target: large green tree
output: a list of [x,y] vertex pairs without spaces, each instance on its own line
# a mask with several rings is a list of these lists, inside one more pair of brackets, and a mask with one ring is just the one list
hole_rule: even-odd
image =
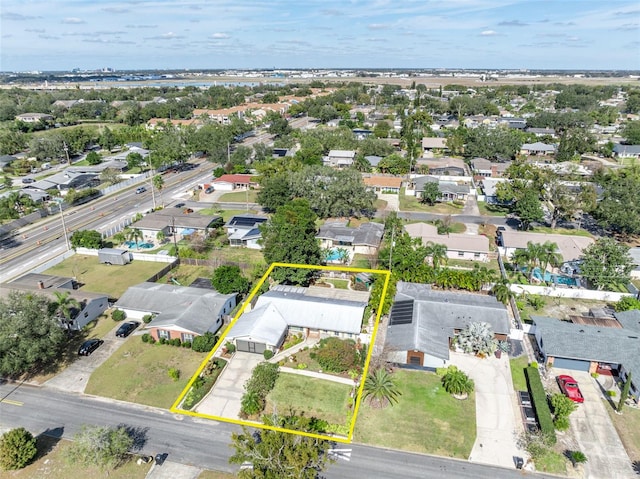
[[[235,451],[229,461],[233,464],[245,464],[250,466],[239,471],[238,477],[242,479],[317,479],[331,461],[329,454],[331,443],[325,440],[284,432],[266,429],[258,431],[253,431],[243,426],[242,433],[232,433],[232,446]],[[279,417],[275,416],[265,416],[262,421],[267,425],[275,427],[313,432],[317,432],[313,425],[313,418],[298,416]]]
[[490,129],[481,125],[481,127],[467,130],[466,144],[464,150],[465,156],[469,158],[480,157],[495,160],[500,160],[504,161],[514,159],[518,153],[523,143],[522,135],[516,130],[505,127]]
[[22,469],[32,461],[37,454],[36,440],[31,433],[24,428],[20,427],[6,432],[0,437],[0,468],[6,470],[11,470]]
[[116,427],[83,425],[78,433],[74,434],[74,440],[65,453],[67,460],[72,463],[88,466],[97,466],[106,470],[115,469],[129,458],[129,453],[134,446],[135,440],[128,429],[123,426]]
[[600,225],[616,233],[627,235],[633,235],[640,234],[640,176],[630,168],[604,175],[598,181],[603,189],[602,198],[597,204],[594,214]]
[[212,285],[218,292],[223,294],[236,293],[242,294],[246,293],[249,289],[250,284],[248,279],[243,276],[239,267],[234,265],[224,265],[215,269],[212,279]]
[[[323,256],[319,244],[316,238],[316,227],[315,223],[317,216],[310,208],[308,201],[301,199],[296,199],[279,207],[269,221],[260,226],[262,234],[263,253],[267,263],[275,262],[312,265],[321,265]],[[273,271],[272,278],[278,281],[304,285],[308,285],[314,275],[313,270],[293,268],[278,268]]]
[[629,274],[633,267],[633,261],[629,254],[629,247],[623,244],[619,243],[613,238],[604,237],[599,239],[593,244],[584,250],[582,258],[581,271],[582,276],[590,281],[598,290],[602,290],[606,286],[618,283],[628,283],[630,278]]
[[98,249],[102,247],[103,243],[102,236],[99,231],[95,230],[76,230],[70,237],[71,246],[74,248],[82,247],[87,248]]
[[640,120],[638,121],[629,121],[625,126],[622,132],[622,134],[626,140],[628,144],[636,145],[640,144]]
[[527,230],[533,222],[543,221],[544,215],[538,193],[533,190],[526,190],[522,196],[516,202],[513,209],[521,223],[523,229]]
[[67,341],[67,335],[54,315],[49,300],[42,295],[13,292],[0,301],[0,375],[16,376],[33,371],[40,366],[53,363],[59,358],[62,349]]

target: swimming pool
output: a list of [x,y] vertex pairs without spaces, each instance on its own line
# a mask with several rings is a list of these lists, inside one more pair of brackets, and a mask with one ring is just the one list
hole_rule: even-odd
[[[328,250],[328,251],[325,256],[325,260],[328,262],[339,262],[343,260],[343,258],[347,260],[349,260],[350,257],[348,252],[346,251],[342,251],[336,248],[335,248]],[[344,256],[346,253],[346,257]]]
[[125,241],[124,245],[128,248],[131,249],[133,248],[138,249],[149,249],[154,247],[153,243],[141,242],[136,244],[135,242],[131,241]]
[[[579,284],[577,279],[569,276],[554,274],[549,273],[548,271],[544,271],[544,275],[539,267],[534,268],[532,276],[540,281],[549,282],[557,284],[561,284],[571,286],[578,286]],[[527,267],[522,268],[522,272],[527,274]]]

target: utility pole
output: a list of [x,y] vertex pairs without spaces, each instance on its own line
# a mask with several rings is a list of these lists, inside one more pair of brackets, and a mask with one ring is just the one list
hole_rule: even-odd
[[172,227],[173,239],[175,251],[176,258],[180,257],[179,256],[179,254],[177,244],[177,233],[175,227],[175,218],[176,217],[172,216]]
[[66,247],[67,245],[67,251],[71,250],[70,241],[69,243],[68,235],[65,223],[62,205],[62,202],[58,203],[58,204],[60,211],[62,226],[65,239]]
[[68,144],[67,146],[66,141],[63,141],[63,149],[65,153],[68,165],[71,165],[70,159],[68,151],[69,151]]

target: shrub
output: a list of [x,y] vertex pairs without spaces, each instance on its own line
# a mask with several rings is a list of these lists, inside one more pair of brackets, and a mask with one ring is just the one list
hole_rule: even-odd
[[570,423],[568,417],[564,416],[559,416],[554,419],[554,426],[556,430],[561,431],[565,431],[569,429],[570,427]]
[[161,346],[162,345],[166,344],[167,340],[164,338],[160,338],[158,342]]
[[0,437],[0,468],[7,470],[11,470],[22,469],[31,462],[37,453],[36,440],[31,433],[24,428],[20,427],[15,429],[9,430]]
[[178,381],[180,377],[180,373],[179,369],[175,368],[169,368],[168,373],[169,377],[174,381]]
[[154,315],[148,314],[144,316],[143,317],[142,319],[145,324],[147,324],[152,321]]
[[569,451],[567,455],[571,461],[574,466],[574,468],[576,464],[583,463],[587,462],[588,459],[584,453],[580,451]]
[[263,356],[265,360],[267,360],[271,359],[274,355],[273,351],[266,349],[265,350],[263,353]]
[[467,374],[460,370],[455,366],[452,365],[447,368],[447,372],[442,378],[442,383],[445,390],[450,394],[460,396],[470,394],[474,389],[474,382],[469,378]]
[[206,332],[204,335],[195,337],[192,344],[192,350],[199,352],[210,352],[213,348],[217,342],[219,337],[210,332]]
[[553,407],[553,412],[556,418],[561,417],[567,417],[573,412],[577,409],[576,403],[563,394],[554,394],[550,399],[551,406]]
[[146,333],[141,336],[141,338],[142,342],[146,343],[150,342],[151,339],[153,339],[151,335],[147,333]]
[[551,445],[555,444],[557,439],[555,433],[555,429],[547,400],[547,397],[537,369],[531,366],[524,369],[532,401],[540,427],[543,438],[546,443]]
[[173,346],[180,347],[181,345],[181,340],[179,338],[175,338],[170,340],[170,344]]
[[612,397],[616,397],[617,394],[615,390],[607,390],[606,392],[607,396]]
[[122,321],[126,318],[126,314],[123,310],[117,309],[115,309],[112,313],[112,319],[115,321]]
[[297,369],[298,369],[302,370],[307,369],[308,365],[305,363],[300,363],[297,365]]
[[235,352],[236,351],[236,347],[233,343],[229,342],[228,341],[225,345],[225,347],[227,350],[227,352],[231,354]]
[[247,392],[254,391],[258,393],[263,399],[274,387],[279,374],[278,365],[270,363],[262,362],[255,367],[250,378],[245,384],[245,388]]
[[182,347],[187,348],[191,348],[192,346],[192,342],[190,341],[185,341],[182,343]]
[[320,341],[320,347],[316,353],[314,358],[319,363],[323,370],[339,373],[344,372],[356,367],[360,365],[360,359],[354,340],[345,340],[334,337],[329,337]]

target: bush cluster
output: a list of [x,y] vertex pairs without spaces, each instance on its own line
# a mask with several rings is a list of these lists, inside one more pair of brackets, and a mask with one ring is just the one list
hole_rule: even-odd
[[142,342],[152,344],[165,345],[169,345],[177,347],[191,348],[193,344],[189,341],[182,342],[179,338],[170,339],[160,338],[157,342],[150,334],[146,333],[141,336]]
[[152,321],[154,315],[148,314],[144,316],[143,317],[142,319],[145,324],[147,324]]
[[126,318],[126,314],[123,310],[117,309],[115,309],[112,313],[112,319],[115,321],[122,321]]
[[525,373],[534,408],[537,416],[543,438],[546,443],[551,445],[555,444],[557,440],[553,421],[546,394],[537,369],[530,366],[525,369]]
[[174,382],[179,380],[180,376],[180,370],[176,368],[169,368],[168,373],[169,376]]
[[227,362],[221,358],[216,358],[208,362],[203,371],[202,375],[197,378],[193,383],[191,388],[185,396],[181,407],[186,410],[191,410],[195,405],[201,401],[215,383]]
[[199,352],[210,352],[218,341],[219,337],[210,332],[206,332],[204,335],[200,336],[194,338],[192,346],[192,350]]
[[323,339],[319,342],[318,349],[310,354],[311,358],[316,360],[324,370],[337,373],[341,373],[360,366],[360,355],[353,340],[333,337]]
[[265,408],[265,399],[268,394],[274,387],[279,374],[279,367],[277,364],[262,362],[255,367],[252,374],[245,384],[245,392],[241,401],[241,413],[247,416],[259,413]]
[[263,356],[265,360],[267,360],[271,359],[274,355],[273,351],[266,349],[265,350],[263,353]]

